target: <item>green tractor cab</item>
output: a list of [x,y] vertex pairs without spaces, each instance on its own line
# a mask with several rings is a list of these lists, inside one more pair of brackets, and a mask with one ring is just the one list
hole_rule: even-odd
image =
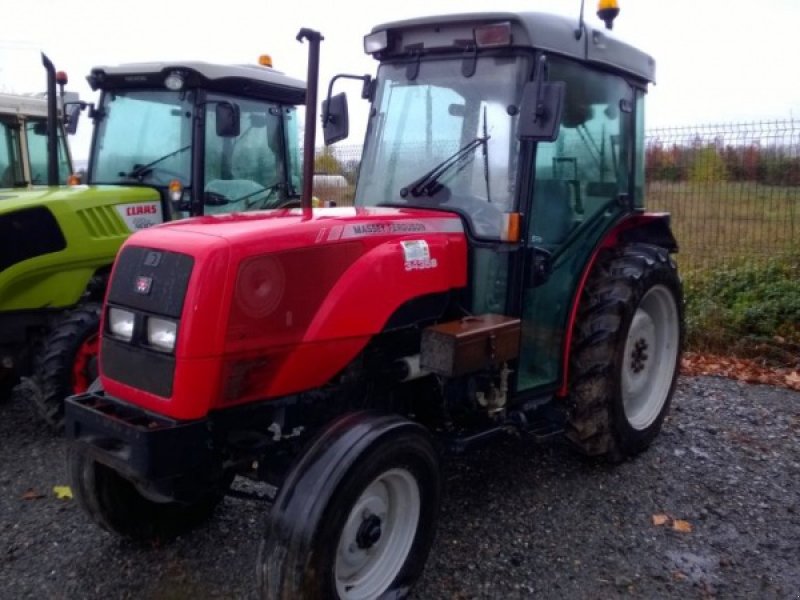
[[[48,184],[48,105],[46,97],[0,93],[0,201],[4,198],[10,189]],[[60,121],[56,127],[57,139],[57,176],[59,184],[64,185],[72,171],[71,155],[62,123]]]
[[[0,204],[0,389],[7,393],[22,376],[28,376],[18,390],[36,405],[44,420],[57,429],[61,426],[64,397],[84,390],[97,374],[97,332],[99,325],[99,306],[116,252],[129,234],[166,221],[194,216],[290,206],[299,202],[300,171],[296,108],[305,102],[305,84],[265,65],[222,65],[200,62],[162,63],[96,67],[87,78],[92,88],[100,93],[98,105],[86,106],[95,126],[85,184],[3,193]],[[79,114],[71,110],[72,123]]]

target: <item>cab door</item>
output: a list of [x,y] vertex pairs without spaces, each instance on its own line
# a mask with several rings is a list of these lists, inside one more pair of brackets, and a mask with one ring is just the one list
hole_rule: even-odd
[[561,357],[572,301],[583,270],[603,236],[624,213],[631,210],[632,177],[636,134],[634,107],[635,89],[623,77],[590,69],[585,65],[553,57],[549,61],[549,80],[566,82],[566,92],[559,137],[553,142],[537,144],[533,167],[533,184],[522,204],[528,208],[521,296],[522,344],[516,389],[521,392],[548,389],[559,385],[562,371]]

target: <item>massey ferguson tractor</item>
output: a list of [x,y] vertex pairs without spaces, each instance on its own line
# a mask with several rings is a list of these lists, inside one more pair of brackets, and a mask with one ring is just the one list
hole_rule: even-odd
[[[488,13],[414,19],[380,25],[364,38],[364,49],[378,61],[377,77],[360,77],[370,109],[354,208],[311,209],[307,176],[301,208],[195,218],[138,232],[126,241],[115,263],[103,311],[100,383],[94,390],[67,400],[70,484],[89,516],[107,530],[135,539],[172,536],[208,518],[236,475],[270,483],[276,490],[263,533],[257,568],[260,595],[273,599],[364,599],[404,597],[420,575],[433,540],[440,500],[439,454],[463,451],[510,431],[538,440],[562,435],[585,454],[619,461],[645,450],[661,429],[675,385],[683,329],[681,286],[671,254],[677,247],[666,215],[643,210],[644,96],[654,77],[654,59],[602,32],[565,18],[533,13]],[[330,91],[320,111],[328,143],[347,134],[346,98]],[[303,29],[297,38],[309,40],[308,123],[314,123],[320,33]],[[305,152],[313,151],[314,127],[306,128]]]
[[134,64],[94,68],[88,78],[92,88],[101,92],[98,106],[88,108],[95,123],[86,185],[42,188],[37,190],[10,191],[0,199],[0,396],[8,393],[21,376],[29,376],[15,389],[36,407],[40,416],[56,430],[63,426],[64,398],[85,390],[97,375],[97,355],[100,309],[114,256],[130,233],[167,221],[193,215],[250,210],[299,202],[300,170],[296,107],[305,100],[305,84],[265,65],[221,65],[193,62]]

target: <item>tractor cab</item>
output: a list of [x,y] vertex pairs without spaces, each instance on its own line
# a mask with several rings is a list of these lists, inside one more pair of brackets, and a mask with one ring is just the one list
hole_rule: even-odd
[[200,62],[174,63],[150,63],[94,68],[88,77],[92,89],[101,91],[99,105],[90,111],[95,125],[87,182],[91,185],[149,186],[160,191],[164,220],[194,215],[273,208],[289,204],[299,196],[300,170],[298,155],[296,106],[304,102],[305,84],[271,68],[268,57],[262,57],[264,65],[218,65]]
[[[47,123],[48,114],[47,101],[44,97],[33,95],[23,95],[0,93],[0,188],[18,188],[33,185],[43,185],[47,183],[48,168]],[[58,182],[64,185],[72,170],[70,153],[66,140],[64,128],[59,124],[56,129],[57,139]]]
[[[625,217],[635,214],[643,205],[644,141],[644,98],[648,83],[654,81],[654,61],[650,56],[598,30],[563,17],[537,13],[511,14],[498,13],[425,18],[380,25],[364,38],[365,51],[379,61],[376,78],[367,78],[364,89],[371,106],[354,204],[364,207],[388,206],[454,212],[462,218],[469,241],[470,284],[463,302],[470,314],[498,313],[521,318],[523,334],[520,364],[514,378],[518,392],[554,388],[564,376],[563,354],[575,294],[587,263],[606,234]],[[327,138],[343,136],[335,125],[345,122],[341,96],[328,99],[322,113]]]

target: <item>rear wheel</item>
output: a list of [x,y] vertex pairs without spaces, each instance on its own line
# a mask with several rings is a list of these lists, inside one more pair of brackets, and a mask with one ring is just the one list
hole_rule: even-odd
[[398,417],[378,417],[372,434],[357,439],[372,424],[361,422],[353,423],[353,436],[341,435],[343,429],[335,427],[333,435],[322,435],[295,467],[282,487],[269,516],[267,532],[259,554],[259,586],[263,599],[314,599],[367,600],[381,597],[404,598],[421,574],[434,537],[440,497],[438,459],[427,432],[419,426]]
[[132,482],[119,475],[115,470],[94,460],[79,446],[69,445],[67,455],[67,465],[72,488],[80,504],[94,522],[106,530],[126,538],[141,541],[169,539],[198,526],[210,518],[214,510],[222,499],[231,479],[227,479],[216,489],[212,490],[192,503],[156,502],[145,497]]
[[683,334],[683,303],[681,287],[675,264],[663,248],[641,244],[626,246],[599,257],[587,282],[581,298],[570,357],[570,407],[568,418],[567,437],[583,452],[590,455],[604,455],[614,462],[636,454],[647,448],[658,433],[668,410],[677,379]]
[[64,399],[71,395],[85,392],[98,375],[98,356],[100,317],[101,306],[95,303],[87,303],[73,310],[51,330],[45,341],[41,354],[41,358],[36,361],[33,380],[39,385],[35,393],[29,394],[40,417],[54,430],[61,431],[64,425]]

